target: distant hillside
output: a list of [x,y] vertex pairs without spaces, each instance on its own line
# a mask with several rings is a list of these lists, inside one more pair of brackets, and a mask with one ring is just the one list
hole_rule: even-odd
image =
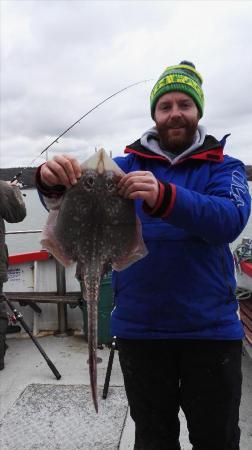
[[246,167],[246,171],[247,177],[249,181],[252,181],[252,165],[247,165]]
[[27,188],[33,188],[35,185],[35,177],[36,167],[28,167],[24,168],[20,167],[15,167],[17,168],[0,168],[0,179],[6,181],[10,180],[15,176],[21,172],[22,172],[22,176],[19,179],[24,185]]
[[[20,179],[26,188],[33,188],[35,185],[35,177],[36,167],[30,167],[26,168],[18,167],[16,168],[4,168],[0,169],[0,179],[5,181],[10,180],[16,175],[21,172],[22,172],[22,177],[21,175]],[[246,167],[246,171],[247,177],[249,181],[252,181],[252,165],[247,165]]]

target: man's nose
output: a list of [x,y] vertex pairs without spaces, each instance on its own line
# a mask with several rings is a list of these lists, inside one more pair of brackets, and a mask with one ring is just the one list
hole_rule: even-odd
[[171,117],[180,117],[181,115],[181,111],[179,107],[177,106],[179,105],[173,105],[171,109],[170,108],[170,113]]

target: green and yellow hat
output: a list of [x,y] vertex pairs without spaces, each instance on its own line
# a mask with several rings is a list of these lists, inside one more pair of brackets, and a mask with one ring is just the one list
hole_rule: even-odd
[[154,86],[151,93],[150,99],[151,111],[151,115],[153,119],[156,105],[159,98],[163,95],[169,92],[176,91],[184,92],[191,97],[194,101],[200,113],[201,118],[203,114],[204,102],[204,96],[203,92],[202,87],[203,80],[199,72],[197,72],[193,63],[186,61],[182,61],[179,65],[167,67],[158,80]]

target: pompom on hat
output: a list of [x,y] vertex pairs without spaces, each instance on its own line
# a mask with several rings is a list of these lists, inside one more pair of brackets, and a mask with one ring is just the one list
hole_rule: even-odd
[[204,96],[203,92],[202,87],[203,80],[199,72],[197,72],[193,63],[186,61],[182,61],[179,65],[167,67],[158,80],[154,86],[151,93],[150,99],[151,111],[151,115],[153,119],[157,102],[161,96],[169,92],[176,91],[183,92],[191,97],[194,101],[199,111],[201,118],[203,114],[204,104]]

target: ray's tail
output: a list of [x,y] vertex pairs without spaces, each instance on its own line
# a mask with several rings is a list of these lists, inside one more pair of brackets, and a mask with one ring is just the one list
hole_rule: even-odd
[[98,298],[95,300],[87,301],[88,325],[88,338],[89,360],[89,369],[90,381],[92,396],[93,401],[96,412],[98,413],[97,387],[97,339],[98,321],[97,316],[98,318]]
[[101,277],[101,270],[97,269],[97,265],[92,271],[92,267],[89,267],[89,269],[86,273],[82,274],[82,278],[84,283],[86,293],[85,291],[84,297],[87,302],[88,330],[88,338],[89,360],[89,368],[90,382],[93,402],[95,407],[96,412],[98,412],[97,385],[97,348],[98,340],[97,336],[98,332],[98,305],[99,293]]

